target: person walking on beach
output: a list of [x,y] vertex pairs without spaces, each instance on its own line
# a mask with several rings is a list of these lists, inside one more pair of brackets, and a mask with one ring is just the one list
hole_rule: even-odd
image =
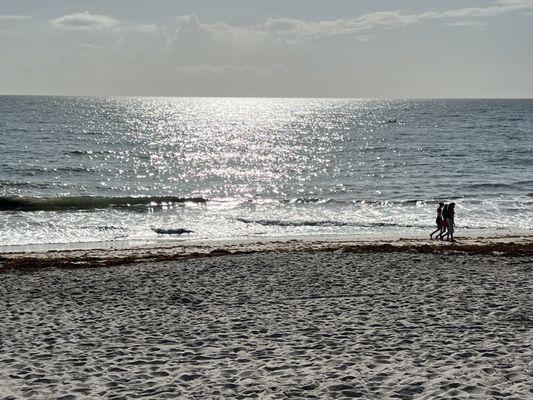
[[441,202],[440,204],[439,202],[439,207],[437,208],[437,212],[436,223],[437,229],[430,234],[430,238],[433,239],[433,235],[437,233],[438,231],[441,235],[444,230],[444,226],[443,222],[442,213],[444,205],[445,204]]
[[442,220],[440,233],[436,236],[436,239],[444,240],[444,235],[446,234],[447,230],[447,221],[448,209],[449,205],[448,204],[444,204],[442,208],[441,215]]
[[454,211],[455,203],[450,203],[447,210],[446,220],[447,230],[446,234],[447,238],[446,240],[453,242],[455,241],[453,236],[454,232],[455,223],[454,222],[454,217],[455,213]]

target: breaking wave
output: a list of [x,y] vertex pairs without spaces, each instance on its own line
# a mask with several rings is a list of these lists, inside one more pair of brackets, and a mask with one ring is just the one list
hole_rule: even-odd
[[255,220],[243,218],[236,218],[237,221],[248,224],[256,224],[266,226],[296,227],[310,226],[329,227],[340,227],[344,226],[357,227],[414,227],[427,228],[427,225],[416,225],[410,224],[411,225],[383,222],[378,222],[372,223],[368,222],[362,223],[327,220],[309,220],[293,221],[277,220],[259,219]]
[[328,198],[323,198],[310,197],[306,198],[293,198],[280,200],[280,203],[288,205],[309,204],[314,204],[321,205],[325,204],[348,205],[366,205],[377,206],[400,205],[415,205],[425,203],[438,203],[441,199],[427,200],[413,199],[391,200],[375,200],[371,199],[349,200],[343,200]]
[[181,198],[183,197],[167,196],[133,197],[109,197],[87,196],[57,197],[42,198],[38,197],[14,197],[0,197],[0,211],[51,211],[74,210],[85,210],[109,208],[123,208],[145,206],[160,206],[169,204],[188,203],[205,203],[208,201],[201,197]]

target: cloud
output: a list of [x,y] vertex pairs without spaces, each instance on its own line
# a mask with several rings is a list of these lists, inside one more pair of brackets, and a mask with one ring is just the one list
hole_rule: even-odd
[[[446,26],[483,26],[483,22],[471,21],[472,18],[487,18],[521,10],[526,16],[533,12],[533,0],[498,0],[485,7],[470,7],[437,12],[433,11],[407,14],[397,10],[373,12],[349,19],[314,21],[285,18],[270,18],[265,21],[253,25],[239,26],[224,22],[202,23],[197,15],[186,15],[175,18],[172,33],[165,32],[171,42],[180,37],[202,37],[206,40],[213,39],[238,42],[243,46],[260,41],[283,41],[289,43],[295,43],[307,40],[315,40],[344,35],[353,35],[356,41],[367,41],[376,32],[402,29],[433,20],[443,20]],[[55,28],[85,30],[111,28],[122,23],[109,15],[98,15],[85,11],[66,15],[50,21]],[[122,24],[121,30],[135,30],[148,33],[159,33],[169,29],[150,24],[132,25]],[[0,19],[31,18],[31,16],[0,16]],[[460,21],[468,17],[469,21]],[[446,21],[454,18],[456,21]]]
[[214,38],[219,40],[234,41],[243,44],[256,41],[281,41],[293,43],[305,40],[313,40],[342,35],[356,35],[356,40],[365,41],[370,38],[369,34],[373,31],[381,29],[386,30],[400,29],[420,22],[430,17],[434,17],[434,13],[414,14],[403,14],[398,11],[386,11],[366,14],[356,18],[319,21],[310,21],[287,18],[270,18],[263,22],[246,26],[239,26],[222,22],[202,23],[197,15],[179,16],[175,20],[174,38],[196,36],[194,37]]
[[442,18],[451,17],[491,17],[515,11],[525,10],[525,11],[533,9],[533,0],[500,0],[487,7],[474,7],[452,10],[446,11],[439,14],[438,16]]
[[91,14],[87,11],[79,12],[63,16],[50,21],[53,26],[57,28],[64,29],[91,30],[103,29],[113,27],[119,24],[121,22],[108,15]]
[[267,32],[256,26],[238,26],[219,21],[210,24],[206,23],[202,23],[197,15],[178,16],[174,22],[173,41],[182,37],[189,37],[202,38],[206,40],[214,39],[219,41],[234,42],[242,46],[260,41],[264,41],[270,38]]
[[479,21],[456,21],[454,22],[450,22],[446,23],[446,26],[455,27],[483,27],[487,25],[487,23]]
[[183,15],[185,16],[180,16],[175,19],[176,29],[177,32],[200,32],[206,30],[204,27],[207,27],[208,25],[200,23],[199,17],[196,15]]
[[33,18],[33,16],[31,15],[0,15],[0,21],[10,21],[25,20]]
[[533,0],[499,0],[498,3],[502,5],[513,6],[518,6],[527,8],[528,7],[533,7]]
[[[263,26],[259,25],[259,28],[276,35],[295,38],[313,39],[327,36],[346,35],[354,34],[359,35],[379,30],[397,30],[431,20],[458,18],[481,18],[492,17],[515,11],[522,11],[526,13],[533,10],[533,0],[501,0],[488,7],[466,8],[445,11],[441,12],[429,11],[416,14],[405,14],[399,11],[384,11],[368,13],[358,17],[346,20],[324,21],[317,22],[285,19],[270,19]],[[473,21],[465,22],[457,21],[456,25],[473,26]],[[482,22],[474,22],[479,26]]]
[[[518,11],[522,11],[527,14],[533,11],[533,0],[499,0],[486,7],[471,7],[438,12],[434,11],[406,14],[399,11],[384,11],[369,13],[354,18],[319,21],[310,21],[287,18],[270,18],[264,22],[253,25],[243,26],[238,26],[220,22],[210,24],[201,22],[196,15],[183,16],[176,18],[176,26],[175,35],[199,35],[215,37],[219,39],[234,39],[242,42],[254,40],[274,40],[294,43],[306,40],[316,40],[330,37],[346,35],[354,35],[357,41],[367,41],[374,32],[402,29],[429,21],[443,20],[446,26],[481,26],[486,24],[480,21],[472,21],[471,18],[487,18]],[[460,21],[468,17],[469,21]],[[447,21],[453,18],[457,21]]]

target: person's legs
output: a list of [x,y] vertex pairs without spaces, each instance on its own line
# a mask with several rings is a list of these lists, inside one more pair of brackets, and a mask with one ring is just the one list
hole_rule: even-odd
[[453,235],[454,231],[454,223],[453,219],[448,219],[447,222],[448,229],[447,236],[447,240],[454,241]]
[[442,222],[441,231],[436,237],[437,239],[444,240],[444,236],[446,232],[447,226],[446,220],[445,220]]

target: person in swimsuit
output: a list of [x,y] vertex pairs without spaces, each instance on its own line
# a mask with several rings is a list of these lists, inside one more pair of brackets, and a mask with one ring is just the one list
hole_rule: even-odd
[[440,202],[442,203],[439,203],[439,207],[437,208],[437,212],[436,223],[437,229],[430,234],[430,238],[433,239],[433,235],[437,233],[438,232],[442,233],[444,229],[442,214],[444,203]]

